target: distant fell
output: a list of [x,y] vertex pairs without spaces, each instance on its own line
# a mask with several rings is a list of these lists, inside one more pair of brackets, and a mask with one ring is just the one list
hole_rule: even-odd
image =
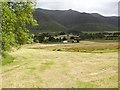
[[34,27],[29,27],[32,33],[49,32],[62,32],[62,31],[71,33],[78,32],[82,32],[80,31],[87,32],[94,32],[92,31],[99,32],[112,31],[116,31],[118,30],[117,26],[118,28],[118,17],[114,16],[108,17],[103,16],[97,13],[85,13],[84,11],[84,13],[72,10],[73,9],[65,10],[50,10],[38,8],[34,11],[33,15],[34,17],[37,21],[39,25]]

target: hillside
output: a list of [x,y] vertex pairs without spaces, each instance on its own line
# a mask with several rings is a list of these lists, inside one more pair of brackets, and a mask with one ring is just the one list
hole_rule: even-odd
[[71,32],[75,33],[73,32],[87,31],[89,32],[94,31],[98,32],[109,31],[117,31],[118,21],[118,17],[105,17],[97,13],[82,13],[77,11],[71,10],[73,9],[65,10],[49,10],[38,8],[38,10],[37,8],[33,14],[34,17],[37,21],[39,25],[35,27],[30,27],[30,29],[31,29],[33,33],[44,32],[60,32],[62,31],[67,32]]
[[30,29],[32,33],[45,32],[54,32],[65,31],[66,29],[66,27],[61,24],[54,19],[55,18],[50,17],[50,16],[38,11],[37,9],[33,14],[34,18],[37,20],[38,26],[30,27],[32,26],[27,27]]

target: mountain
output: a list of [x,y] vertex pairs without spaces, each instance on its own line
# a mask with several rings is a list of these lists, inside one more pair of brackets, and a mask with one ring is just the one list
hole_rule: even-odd
[[33,14],[34,19],[37,20],[38,26],[29,26],[28,29],[31,29],[29,30],[33,33],[48,32],[53,32],[66,31],[67,29],[67,28],[58,22],[53,18],[51,16],[44,13],[38,10],[36,10]]
[[39,8],[35,10],[33,14],[34,17],[37,21],[39,25],[34,27],[30,27],[31,31],[31,32],[35,33],[42,32],[61,32],[61,31],[73,33],[76,32],[86,31],[89,32],[94,31],[98,32],[109,31],[117,31],[118,23],[118,17],[106,17],[101,15],[97,13],[87,13],[83,12],[83,13],[77,11],[71,10],[73,9],[65,10],[48,10]]

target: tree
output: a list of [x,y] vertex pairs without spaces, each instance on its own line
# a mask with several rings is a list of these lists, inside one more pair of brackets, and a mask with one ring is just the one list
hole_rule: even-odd
[[15,34],[13,33],[15,30],[14,23],[16,22],[17,18],[15,14],[9,7],[7,2],[3,2],[5,3],[2,3],[3,10],[2,11],[2,49],[6,50],[7,49],[11,48],[11,46],[15,44]]
[[75,37],[73,36],[71,36],[70,39],[75,39]]
[[2,5],[2,9],[3,7],[2,12],[2,48],[3,50],[7,50],[11,48],[13,46],[25,44],[33,40],[31,40],[31,35],[29,34],[29,30],[25,27],[28,25],[37,25],[36,19],[35,21],[33,18],[33,14],[32,14],[34,10],[33,4],[35,3],[31,2],[27,2],[29,1],[23,2],[19,2],[15,1],[17,2],[3,2]]
[[67,40],[67,38],[65,37],[63,37],[62,41]]
[[67,33],[63,32],[58,33],[61,35],[65,35]]
[[51,36],[49,37],[49,41],[54,42],[55,42],[55,38]]

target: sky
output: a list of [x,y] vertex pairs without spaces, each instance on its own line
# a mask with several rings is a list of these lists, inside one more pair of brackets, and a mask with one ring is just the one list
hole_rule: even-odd
[[54,10],[66,10],[70,9],[75,10],[80,12],[93,13],[98,13],[105,16],[118,16],[118,3],[120,0],[37,0],[37,4],[36,7],[39,8]]

